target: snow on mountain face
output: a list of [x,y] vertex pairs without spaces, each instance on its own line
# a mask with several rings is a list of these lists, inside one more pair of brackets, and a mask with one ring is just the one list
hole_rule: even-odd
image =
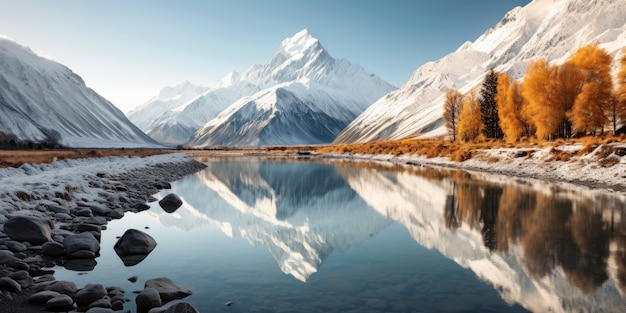
[[409,81],[399,89],[388,94],[372,105],[349,125],[336,139],[335,143],[359,142],[424,136],[429,138],[446,134],[442,117],[446,90],[453,88],[465,93],[482,83],[484,75],[491,69],[501,72],[506,72],[514,79],[520,78],[524,75],[526,67],[533,59],[544,57],[550,61],[562,62],[580,47],[596,42],[614,56],[618,56],[621,49],[626,46],[626,2],[621,0],[536,0],[523,7],[518,7],[508,12],[500,22],[488,30],[473,43],[467,42],[454,52],[434,62],[426,63],[415,71]]
[[125,117],[123,113],[95,92],[87,87],[81,78],[65,66],[37,55],[28,48],[0,35],[0,110],[0,131],[6,134],[13,134],[23,141],[40,142],[57,131],[60,136],[60,143],[67,146],[78,147],[129,147],[158,146],[155,142],[143,133]]
[[156,97],[152,98],[144,104],[140,106],[128,113],[128,118],[136,125],[143,130],[146,131],[148,125],[160,115],[167,111],[173,110],[182,105],[195,98],[210,89],[207,87],[195,85],[187,81],[186,81],[176,86],[163,88]]
[[188,143],[195,145],[256,145],[329,143],[351,121],[377,99],[395,87],[376,76],[367,73],[359,66],[342,59],[334,59],[306,29],[284,40],[268,64],[252,66],[232,87],[244,82],[252,86],[256,86],[257,90],[233,102],[230,106],[196,132]]

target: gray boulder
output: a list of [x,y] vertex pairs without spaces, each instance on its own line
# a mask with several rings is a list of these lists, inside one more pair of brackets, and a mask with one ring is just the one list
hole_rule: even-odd
[[179,286],[173,283],[169,278],[165,277],[160,277],[146,281],[145,288],[152,288],[156,290],[159,294],[162,300],[166,302],[173,300],[181,299],[186,297],[192,294],[193,292],[191,288],[186,286]]
[[60,294],[69,295],[73,296],[76,293],[77,289],[76,285],[74,282],[64,281],[56,281],[54,282],[46,285],[44,288],[45,291],[54,291],[60,293]]
[[157,244],[153,237],[139,230],[133,229],[128,229],[118,240],[114,246],[114,250],[122,260],[126,266],[132,266],[137,264],[143,260],[155,248]]
[[31,302],[44,304],[49,300],[58,296],[62,294],[59,293],[54,291],[40,291],[30,296],[28,300]]
[[80,234],[71,235],[64,239],[63,243],[67,256],[71,258],[94,258],[99,255],[100,245],[98,241],[92,233],[88,232],[78,233]]
[[39,245],[52,240],[51,237],[51,221],[44,222],[38,219],[32,217],[18,216],[12,218],[5,222],[4,227],[4,233],[14,240],[19,241],[27,241],[33,244]]
[[33,283],[34,282],[28,271],[24,270],[20,270],[9,275],[9,277],[18,283],[21,287],[23,289],[30,287]]
[[84,307],[89,305],[93,302],[97,300],[101,299],[107,295],[107,292],[103,285],[99,284],[86,284],[83,288],[77,291],[75,295],[76,303],[79,307]]
[[153,288],[146,288],[140,292],[137,296],[135,300],[137,307],[137,313],[145,313],[149,312],[153,308],[160,307],[162,304],[160,296],[158,292]]
[[73,309],[73,299],[69,296],[65,294],[61,295],[53,298],[47,301],[45,307],[47,311],[59,312],[60,311],[68,311]]
[[0,280],[0,290],[4,290],[15,293],[21,293],[22,289],[19,283],[12,279],[8,277],[1,277]]
[[171,193],[166,196],[159,201],[159,204],[163,210],[167,212],[168,213],[172,213],[176,211],[183,203],[181,199],[175,194]]
[[20,261],[20,259],[15,256],[13,252],[5,250],[0,250],[0,264],[4,264],[5,265],[13,262]]
[[42,254],[46,256],[50,256],[59,257],[65,255],[65,250],[64,245],[58,242],[54,241],[49,241],[51,242],[47,242],[42,245],[42,251],[41,249]]

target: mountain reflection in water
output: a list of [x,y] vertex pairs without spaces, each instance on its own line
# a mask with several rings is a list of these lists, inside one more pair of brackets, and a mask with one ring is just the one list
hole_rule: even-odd
[[626,223],[622,218],[625,206],[624,195],[531,182],[521,183],[512,179],[437,169],[360,164],[282,162],[231,158],[206,158],[207,169],[173,184],[175,191],[186,204],[173,215],[162,213],[159,217],[162,223],[188,229],[207,223],[216,225],[229,236],[246,238],[252,245],[267,247],[282,271],[302,281],[309,279],[330,255],[355,247],[395,223],[403,225],[421,246],[435,249],[493,286],[507,303],[518,303],[531,311],[599,311],[620,312],[626,305]]

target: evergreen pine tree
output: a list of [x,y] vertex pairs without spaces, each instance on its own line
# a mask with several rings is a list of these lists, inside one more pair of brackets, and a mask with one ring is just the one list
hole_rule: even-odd
[[486,76],[480,92],[480,104],[481,118],[483,126],[483,133],[487,139],[488,138],[502,139],[504,135],[500,125],[496,100],[498,81],[498,76],[495,71],[491,70]]

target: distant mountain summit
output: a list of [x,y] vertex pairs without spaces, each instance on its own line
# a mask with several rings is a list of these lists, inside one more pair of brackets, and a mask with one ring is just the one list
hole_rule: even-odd
[[377,76],[366,72],[363,68],[342,59],[334,59],[306,29],[283,41],[269,62],[263,65],[253,65],[244,73],[230,72],[215,86],[178,106],[162,109],[155,119],[148,125],[138,123],[140,116],[146,116],[146,107],[167,108],[161,104],[153,105],[147,104],[129,117],[156,140],[169,143],[186,143],[196,145],[265,145],[330,143],[345,126],[377,99],[395,88]]
[[86,86],[82,78],[63,65],[33,53],[30,49],[6,37],[0,36],[0,131],[5,139],[10,137],[11,145],[18,141],[36,143],[53,141],[70,147],[134,147],[157,146],[157,143],[147,136],[126,118],[124,114],[108,101]]
[[362,142],[423,136],[433,137],[445,134],[442,117],[445,92],[452,88],[465,92],[482,83],[485,74],[491,69],[507,73],[514,79],[522,77],[529,62],[537,58],[544,58],[556,62],[563,62],[580,47],[597,42],[615,57],[622,48],[626,47],[626,0],[601,0],[597,1],[577,0],[536,0],[523,7],[517,7],[507,13],[501,21],[489,29],[474,42],[467,42],[450,54],[436,61],[427,63],[418,68],[407,82],[397,90],[386,95],[372,105],[349,125],[336,139],[335,143]]
[[197,131],[188,142],[193,145],[233,145],[237,146],[254,145],[281,145],[330,143],[342,129],[379,97],[394,89],[392,85],[375,75],[367,73],[361,66],[352,64],[344,59],[334,59],[314,37],[306,29],[283,41],[267,65],[255,65],[241,76],[241,81],[258,87],[258,91],[236,101]]

